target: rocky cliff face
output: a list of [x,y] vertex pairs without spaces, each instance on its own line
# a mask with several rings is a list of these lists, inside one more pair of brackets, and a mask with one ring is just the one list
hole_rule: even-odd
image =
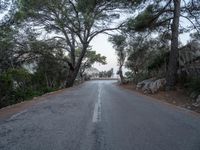
[[196,41],[193,41],[191,42],[185,46],[181,48],[180,47],[179,56],[179,68],[178,73],[179,75],[183,75],[191,77],[196,76],[200,76],[200,42]]
[[183,67],[196,61],[200,58],[200,42],[194,41],[192,41],[192,42],[181,48],[180,47],[179,54],[179,66],[182,67]]

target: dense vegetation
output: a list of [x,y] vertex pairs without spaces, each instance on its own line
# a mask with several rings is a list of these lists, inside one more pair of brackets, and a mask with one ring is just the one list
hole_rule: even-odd
[[100,77],[98,78],[111,78],[113,76],[114,72],[113,73],[113,68],[109,69],[111,70],[105,71],[100,71],[98,76]]
[[[168,90],[173,90],[177,84],[183,88],[185,87],[189,93],[195,98],[200,94],[200,83],[199,85],[200,77],[200,59],[199,55],[200,49],[200,4],[198,0],[190,0],[186,1],[182,0],[169,0],[165,1],[159,0],[141,0],[135,1],[133,0],[131,10],[136,12],[133,17],[128,18],[118,34],[111,36],[109,40],[113,45],[117,53],[119,62],[119,72],[122,72],[122,66],[126,67],[129,71],[125,73],[127,80],[135,83],[152,78],[154,82],[157,79],[162,79],[166,80],[165,89]],[[126,83],[122,74],[120,75],[122,83]],[[190,38],[185,35],[190,34]],[[188,38],[187,44],[186,42],[186,38]]]
[[[179,79],[182,80],[187,78],[188,83],[183,85],[188,88],[195,87],[195,91],[199,91],[199,86],[194,85],[196,80],[199,80],[199,76],[182,77],[183,73],[179,73],[185,71],[187,76],[189,74],[187,69],[189,65],[198,64],[199,58],[191,52],[187,52],[187,61],[183,55],[179,56],[181,49],[184,47],[180,40],[179,35],[186,33],[191,33],[191,41],[199,42],[200,18],[200,5],[199,0],[190,0],[186,1],[180,0],[169,0],[165,1],[159,0],[108,0],[55,0],[3,0],[0,4],[0,11],[2,15],[0,18],[0,107],[6,106],[56,89],[73,86],[76,81],[84,79],[85,70],[91,67],[95,62],[103,64],[106,64],[106,58],[92,50],[89,43],[99,34],[104,33],[110,35],[110,31],[118,31],[119,34],[111,36],[109,40],[113,45],[116,50],[119,68],[118,73],[121,79],[122,83],[126,82],[124,78],[123,66],[126,66],[130,71],[126,73],[129,80],[136,82],[155,76],[158,78],[165,77],[167,82],[166,89],[173,89]],[[133,14],[124,21],[119,21],[116,25],[116,20],[122,15],[127,12]],[[106,72],[99,72],[101,77],[113,76],[113,69]],[[188,20],[186,25],[182,25],[181,22]]]

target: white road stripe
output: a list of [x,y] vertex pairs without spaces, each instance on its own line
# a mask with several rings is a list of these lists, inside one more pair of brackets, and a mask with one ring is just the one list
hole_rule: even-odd
[[11,116],[9,119],[9,121],[14,119],[22,114],[27,112],[27,110],[24,110],[20,112]]
[[93,122],[95,123],[99,121],[101,121],[101,87],[99,83],[98,85],[98,100],[95,104],[93,116]]

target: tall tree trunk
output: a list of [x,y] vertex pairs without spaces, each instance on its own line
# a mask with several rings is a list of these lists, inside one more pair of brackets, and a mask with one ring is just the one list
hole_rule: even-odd
[[69,73],[67,77],[67,81],[65,87],[72,87],[79,72],[82,62],[83,59],[87,50],[88,46],[87,42],[86,44],[83,44],[83,47],[82,52],[74,68],[71,68]]
[[46,72],[45,73],[46,86],[49,88],[49,82]]
[[123,71],[122,70],[122,66],[120,66],[119,69],[119,74],[121,82],[122,84],[126,83],[124,81]]
[[166,79],[167,83],[166,84],[166,90],[170,90],[174,89],[174,87],[176,83],[177,79],[178,61],[178,54],[179,54],[178,50],[178,46],[179,28],[180,10],[180,8],[181,0],[173,0],[174,6],[174,15],[172,25],[172,34],[171,45],[171,49],[169,59],[168,69]]
[[67,75],[67,80],[65,86],[66,88],[71,87],[73,86],[78,73],[77,69],[73,69],[75,70],[70,70],[68,76]]

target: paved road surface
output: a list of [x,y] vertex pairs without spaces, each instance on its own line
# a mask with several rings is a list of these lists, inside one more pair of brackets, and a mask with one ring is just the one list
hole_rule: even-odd
[[148,99],[133,93],[133,92],[126,90],[120,88],[114,84],[115,81],[89,81],[76,88],[66,90],[53,95],[48,99],[9,118],[4,119],[0,119],[0,149],[3,150],[200,150],[200,117],[186,110],[170,106],[161,102]]

